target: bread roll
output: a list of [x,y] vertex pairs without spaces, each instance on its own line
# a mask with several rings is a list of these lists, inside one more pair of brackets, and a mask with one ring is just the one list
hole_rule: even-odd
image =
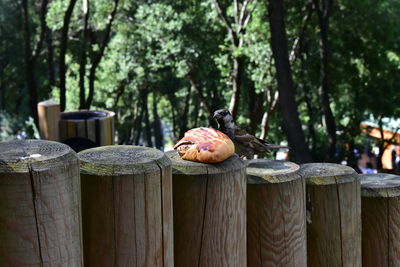
[[187,160],[202,162],[207,163],[216,163],[221,162],[233,155],[235,148],[233,143],[229,137],[223,133],[217,130],[210,128],[205,128],[200,128],[192,129],[186,132],[184,136],[174,147],[178,152],[181,158]]

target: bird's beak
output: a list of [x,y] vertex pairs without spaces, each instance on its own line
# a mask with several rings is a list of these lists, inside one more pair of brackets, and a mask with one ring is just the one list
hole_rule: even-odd
[[214,119],[217,120],[221,118],[222,118],[221,114],[217,112],[215,112],[213,116]]

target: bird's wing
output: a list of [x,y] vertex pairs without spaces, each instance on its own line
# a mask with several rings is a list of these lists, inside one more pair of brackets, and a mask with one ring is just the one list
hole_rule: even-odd
[[248,146],[256,150],[264,150],[265,144],[262,142],[260,142],[264,140],[259,139],[243,130],[239,128],[238,127],[235,131],[235,141],[243,144],[244,145]]

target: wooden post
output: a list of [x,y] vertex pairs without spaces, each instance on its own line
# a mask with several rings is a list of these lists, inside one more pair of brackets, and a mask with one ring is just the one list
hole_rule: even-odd
[[207,164],[182,160],[176,151],[170,151],[165,154],[172,160],[173,178],[174,237],[174,244],[175,266],[179,267],[196,266],[222,266],[239,267],[246,266],[246,179],[244,163],[236,154],[220,164]]
[[380,173],[378,174],[365,174],[361,175],[362,215],[362,256],[363,266],[367,267],[384,266],[398,266],[400,262],[400,176]]
[[249,267],[276,266],[307,266],[306,232],[305,187],[304,181],[299,172],[299,165],[286,161],[278,161],[258,159],[249,161],[247,165],[247,253],[247,262]]
[[114,145],[114,112],[108,111],[99,111],[81,110],[79,111],[62,112],[60,123],[60,141],[72,147],[77,152],[87,149],[99,146]]
[[307,233],[307,244],[308,266],[361,266],[361,207],[360,184],[358,175],[352,168],[338,164],[322,163],[313,163],[301,165],[301,174],[306,180],[307,202],[307,218],[308,222]]
[[79,168],[77,156],[68,146],[55,142],[39,140],[18,140],[0,144],[0,266],[83,266],[81,230]]
[[85,266],[147,266],[151,267],[166,266],[173,266],[172,183],[170,160],[160,151],[150,148],[135,146],[104,146],[83,151],[78,154],[81,161],[82,207],[84,251]]
[[39,102],[37,108],[38,108],[39,124],[39,130],[41,139],[56,141],[60,141],[59,130],[59,123],[61,116],[60,107],[59,103],[49,100],[45,101]]

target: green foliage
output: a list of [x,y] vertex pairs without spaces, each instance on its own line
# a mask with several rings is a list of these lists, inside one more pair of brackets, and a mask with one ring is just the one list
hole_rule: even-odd
[[[270,34],[267,15],[268,1],[250,1],[248,8],[252,13],[245,30],[239,37],[243,39],[243,45],[237,48],[232,45],[229,34],[214,5],[214,0],[121,1],[111,31],[111,37],[96,73],[94,98],[92,108],[113,110],[116,114],[116,126],[119,143],[155,144],[157,115],[161,118],[166,143],[170,145],[189,128],[203,126],[216,126],[209,113],[209,109],[227,108],[232,92],[232,75],[233,58],[243,58],[244,67],[240,74],[242,91],[237,121],[240,126],[257,134],[261,132],[261,118],[271,105],[277,86],[270,42]],[[400,4],[394,0],[375,1],[371,0],[335,1],[330,19],[329,44],[329,67],[330,103],[337,125],[338,145],[338,159],[347,158],[352,146],[365,144],[365,137],[360,133],[359,124],[371,116],[400,117],[400,111],[400,76],[400,29],[399,24]],[[298,108],[308,144],[316,161],[322,160],[327,151],[326,128],[323,124],[318,89],[320,83],[318,18],[314,10],[305,27],[306,2],[297,0],[285,3],[287,11],[285,21],[290,49],[304,27],[299,55],[292,65]],[[1,114],[2,140],[15,137],[18,132],[28,128],[26,121],[29,117],[28,92],[24,74],[24,25],[21,19],[21,1],[0,0],[0,104]],[[69,28],[68,48],[66,57],[67,69],[67,110],[79,109],[79,75],[83,43],[83,24],[84,18],[83,1],[78,1],[74,9]],[[88,75],[102,42],[114,1],[100,0],[89,0],[89,40],[87,44],[87,55],[85,88],[88,95]],[[69,2],[64,0],[52,0],[49,5],[46,20],[51,33],[55,65],[53,71],[58,75],[58,57],[60,50],[60,38],[64,15]],[[59,98],[59,86],[50,87],[48,75],[48,48],[45,42],[42,53],[38,57],[35,77],[38,84],[38,101],[51,97]],[[40,29],[39,8],[41,1],[37,1],[29,3],[31,42],[33,48],[38,42]],[[268,141],[275,143],[285,140],[278,106],[273,112],[269,124]],[[232,1],[220,1],[226,12],[229,22],[235,21],[235,13]],[[233,30],[239,27],[233,22]]]
[[4,111],[0,111],[0,142],[8,141],[16,139],[27,138],[39,138],[39,133],[37,128],[34,122],[32,117],[29,117],[26,121],[21,117],[17,115],[13,114],[12,115]]

